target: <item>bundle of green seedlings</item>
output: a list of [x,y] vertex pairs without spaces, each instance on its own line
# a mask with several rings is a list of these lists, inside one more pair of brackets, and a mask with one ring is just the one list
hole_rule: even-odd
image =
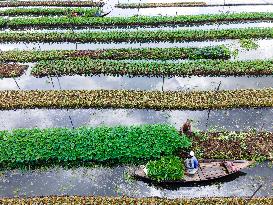
[[[93,16],[94,12],[91,11],[96,9],[94,8],[90,10],[90,15],[85,15],[82,17],[72,17],[74,18],[58,17],[53,18],[51,17],[29,18],[21,18],[5,19],[7,20],[2,19],[0,20],[5,22],[5,24],[0,24],[2,27],[7,26],[11,28],[38,27],[72,27],[78,26],[79,27],[91,27],[114,26],[149,26],[176,25],[190,25],[216,23],[238,22],[261,21],[269,21],[273,20],[273,12],[267,13],[263,12],[243,13],[219,14],[186,15],[178,16],[143,16],[121,17],[112,17],[96,18],[92,17],[88,18],[87,16]],[[9,11],[10,10],[3,10],[0,14],[12,15],[18,13],[22,13],[27,11],[30,13],[38,13],[43,10],[43,13],[49,12],[49,9],[32,9],[20,8]],[[88,9],[82,9],[82,11],[78,11],[80,15],[81,13],[88,14],[85,10]],[[51,12],[57,14],[58,9],[50,9]],[[60,13],[62,13],[62,9],[60,9]]]
[[[74,15],[72,14],[78,13],[76,14],[82,16],[87,17],[92,17],[96,16],[96,13],[101,12],[101,8],[87,8],[89,9],[83,8],[16,8],[12,9],[0,10],[0,16],[19,16],[23,15],[40,16],[68,16],[70,17]],[[16,19],[5,20],[8,25],[10,22],[21,22],[24,18]],[[49,25],[54,18],[48,18]],[[26,21],[29,18],[25,18]],[[10,24],[13,25],[12,23]]]
[[227,39],[236,39],[259,38],[273,38],[273,28],[244,28],[242,29],[234,29],[212,30],[176,30],[170,31],[166,30],[150,31],[111,31],[107,32],[97,31],[90,31],[77,33],[69,31],[70,32],[49,32],[45,33],[37,32],[0,32],[0,42],[142,42],[163,41],[167,42],[186,41],[208,40]]
[[[79,75],[83,75],[87,76],[101,74],[120,76],[126,75],[129,76],[190,76],[194,75],[205,76],[222,76],[220,75],[228,76],[232,75],[236,76],[243,75],[273,75],[273,61],[271,60],[238,61],[211,60],[201,61],[193,61],[176,63],[174,62],[134,62],[102,60],[95,60],[85,57],[86,58],[81,58],[66,60],[58,60],[40,61],[32,68],[31,74],[37,77],[48,76]],[[201,54],[200,56],[196,55],[197,59],[205,56]],[[168,54],[164,57],[168,58]]]
[[9,64],[3,63],[5,64],[0,64],[0,78],[14,77],[18,77],[22,75],[28,67],[27,65],[13,64]]
[[105,4],[104,3],[103,1],[94,1],[90,0],[86,1],[57,1],[59,0],[42,1],[36,0],[38,1],[1,1],[0,3],[0,7],[8,7],[31,6],[46,6],[65,7],[78,7],[82,6],[87,7],[101,7]]
[[149,109],[163,110],[166,109],[187,109],[191,110],[216,109],[243,108],[273,107],[273,89],[269,88],[267,89],[247,89],[235,90],[213,91],[168,91],[164,92],[158,91],[147,91],[125,90],[42,90],[20,91],[10,90],[4,91],[0,91],[0,110],[35,108],[126,108]]
[[[130,48],[115,49],[97,50],[52,50],[44,51],[36,50],[22,51],[18,50],[4,51],[0,52],[0,62],[34,62],[44,60],[73,59],[78,58],[99,59],[113,59],[117,60],[130,59],[134,60],[143,59],[164,60],[187,59],[195,60],[198,59],[229,59],[231,56],[231,51],[227,47],[223,46],[211,46],[213,47],[193,48],[140,48],[136,49]],[[81,59],[81,64],[86,64],[87,67],[88,60]],[[42,62],[45,63],[50,63],[48,62]]]
[[175,2],[173,3],[120,3],[115,5],[115,7],[120,8],[128,9],[139,8],[147,8],[164,7],[195,7],[207,5],[207,3],[205,2]]
[[162,156],[172,155],[179,149],[189,147],[191,144],[186,136],[181,136],[175,128],[169,125],[163,124],[155,124],[153,125],[127,126],[121,126],[111,127],[103,126],[94,128],[90,127],[83,127],[75,129],[63,128],[55,128],[41,129],[37,128],[31,129],[18,129],[10,131],[0,131],[0,167],[15,167],[55,164],[70,163],[87,163],[91,162],[100,163],[108,163],[121,164],[125,163],[134,164],[142,163],[152,159],[158,159]]
[[255,197],[251,199],[247,198],[228,197],[216,198],[212,198],[208,197],[204,198],[187,198],[171,199],[155,197],[143,198],[130,198],[125,196],[119,197],[87,196],[44,196],[43,197],[21,198],[15,197],[17,198],[0,198],[0,203],[4,205],[17,204],[105,204],[109,205],[126,204],[131,204],[160,205],[164,204],[173,205],[209,205],[207,204],[214,205],[246,205],[244,204],[253,205],[273,205],[273,198],[269,197],[265,198],[266,197]]

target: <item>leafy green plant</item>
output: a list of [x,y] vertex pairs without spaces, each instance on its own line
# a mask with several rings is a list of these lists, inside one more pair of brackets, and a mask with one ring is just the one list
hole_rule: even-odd
[[204,2],[176,2],[174,3],[120,3],[115,5],[115,7],[120,8],[131,8],[129,9],[136,8],[147,8],[164,7],[184,7],[188,6],[192,7],[197,6],[201,6],[208,5]]
[[[264,21],[266,20],[271,21],[273,18],[272,12],[254,12],[250,13],[241,13],[219,14],[211,14],[193,15],[171,16],[143,16],[121,17],[115,17],[93,18],[95,17],[88,18],[88,16],[94,16],[92,15],[88,15],[75,17],[71,18],[63,17],[57,17],[53,18],[51,17],[29,18],[20,18],[5,20],[6,24],[2,26],[8,26],[11,28],[38,27],[50,27],[48,28],[57,27],[72,27],[76,26],[81,27],[87,27],[118,26],[146,26],[169,25],[195,25],[209,23],[216,23],[237,22],[260,21]],[[244,37],[247,38],[252,37],[253,33],[252,35],[246,36]],[[2,12],[8,12],[7,10]],[[31,9],[28,10],[32,11]]]
[[254,50],[258,48],[260,46],[251,39],[240,39],[240,46],[245,49],[248,50]]
[[37,129],[39,128],[29,129],[18,129],[10,131],[0,131],[0,167],[15,167],[23,165],[30,165],[56,163],[75,162],[87,162],[136,163],[153,159],[157,159],[165,155],[172,155],[177,149],[190,146],[190,142],[186,136],[180,136],[177,130],[172,126],[164,124],[156,124],[152,125],[107,127],[105,126],[93,128],[89,127],[83,127],[75,129],[61,128]]
[[184,175],[184,168],[183,163],[182,163],[180,158],[179,157],[171,156],[165,156],[167,157],[162,157],[158,160],[154,161],[149,161],[146,166],[146,167],[148,171],[148,176],[152,179],[159,182],[161,181],[176,180],[182,180]]
[[68,59],[83,58],[85,57],[91,59],[113,59],[117,60],[128,59],[135,59],[133,60],[142,59],[166,60],[175,59],[230,59],[231,54],[228,48],[222,45],[223,46],[217,46],[198,48],[141,48],[137,49],[129,48],[117,49],[95,50],[50,50],[44,51],[36,50],[22,51],[18,50],[4,51],[0,52],[0,62],[34,62],[44,60],[51,60]]
[[[253,38],[273,38],[273,28],[243,28],[241,29],[225,29],[217,30],[219,29],[209,30],[168,30],[146,31],[141,30],[137,31],[89,31],[76,33],[71,31],[65,32],[48,32],[44,33],[38,32],[1,32],[0,38],[0,42],[148,42],[159,41],[174,42],[202,40],[232,39]],[[76,21],[76,18],[63,17],[72,21]],[[13,22],[9,21],[7,26],[12,26]],[[53,18],[51,22],[52,27],[54,24],[55,18]],[[15,19],[14,21],[17,21],[16,26],[18,26],[20,22]],[[64,23],[71,26],[71,22]],[[39,21],[35,18],[32,18],[33,21]],[[25,24],[23,21],[21,25]]]
[[[10,9],[0,10],[0,16],[19,16],[23,15],[42,16],[40,15],[47,16],[57,16],[61,15],[66,16],[70,16],[74,13],[76,13],[81,16],[90,17],[94,17],[97,12],[101,12],[101,9],[99,8],[91,8],[87,9],[83,8],[13,8],[15,9]],[[27,20],[27,18],[24,19]]]
[[96,6],[101,7],[105,4],[104,3],[103,1],[99,1],[95,2],[90,0],[86,1],[66,1],[68,0],[62,1],[55,0],[45,1],[41,1],[37,0],[39,1],[6,1],[0,2],[0,7],[14,7],[25,6],[23,7],[30,6],[49,6],[72,7],[76,7],[80,6],[91,7]]
[[158,91],[147,91],[125,90],[42,90],[20,91],[12,90],[0,91],[0,110],[35,108],[117,108],[127,108],[150,109],[164,110],[165,109],[187,109],[192,110],[201,109],[220,109],[260,107],[273,107],[273,89],[269,88],[265,89],[247,89],[235,90],[213,91],[168,91],[164,92]]
[[[201,61],[194,61],[177,63],[171,62],[150,62],[144,61],[140,62],[134,61],[129,62],[121,61],[99,60],[93,60],[87,57],[65,60],[43,61],[38,62],[32,69],[31,74],[37,77],[63,75],[87,75],[85,76],[101,74],[114,75],[145,76],[189,76],[193,75],[206,76],[222,76],[220,75],[228,76],[232,75],[236,76],[243,75],[273,75],[273,61],[271,60],[238,61],[211,60]],[[166,54],[165,58],[169,58],[168,54]]]

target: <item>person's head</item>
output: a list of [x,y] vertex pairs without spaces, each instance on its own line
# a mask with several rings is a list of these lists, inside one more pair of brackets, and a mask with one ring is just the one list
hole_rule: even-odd
[[189,157],[194,157],[194,152],[192,151],[190,151],[189,155],[191,156]]

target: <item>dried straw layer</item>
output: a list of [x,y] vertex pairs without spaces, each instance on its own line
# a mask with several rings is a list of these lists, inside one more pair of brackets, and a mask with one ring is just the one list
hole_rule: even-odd
[[164,92],[158,91],[147,91],[125,90],[55,90],[43,91],[39,90],[25,91],[16,91],[12,90],[4,91],[0,91],[0,110],[11,109],[40,108],[126,108],[149,109],[155,109],[159,110],[170,109],[188,109],[192,110],[215,109],[245,108],[266,107],[273,107],[273,91],[272,87],[267,89],[248,89],[236,90],[214,91],[168,91]]

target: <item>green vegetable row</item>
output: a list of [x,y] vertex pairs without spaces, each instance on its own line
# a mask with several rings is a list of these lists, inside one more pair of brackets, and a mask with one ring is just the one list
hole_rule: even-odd
[[164,7],[188,7],[203,6],[208,4],[204,2],[176,2],[174,3],[120,3],[115,5],[115,7],[120,8],[125,8],[123,9],[130,8],[147,8]]
[[[39,16],[43,15],[48,16],[60,16],[62,15],[67,16],[71,16],[76,13],[78,15],[88,17],[94,17],[97,12],[101,12],[101,8],[88,8],[90,9],[82,8],[16,8],[12,9],[0,10],[0,16],[15,16],[26,15]],[[9,19],[11,20],[6,20],[6,23],[11,22],[16,22],[19,20],[15,19]],[[48,18],[50,24],[50,21],[54,18]],[[19,21],[23,21],[23,18],[20,20]],[[25,18],[26,21],[29,18]]]
[[255,197],[251,199],[247,198],[238,198],[234,197],[226,198],[212,198],[208,197],[204,198],[187,198],[171,199],[154,197],[144,198],[130,198],[125,196],[119,197],[104,197],[100,196],[96,197],[92,196],[43,196],[45,197],[21,198],[1,198],[0,203],[4,205],[23,204],[105,204],[109,205],[126,204],[134,204],[157,205],[161,205],[165,204],[172,205],[217,205],[246,205],[244,204],[253,205],[273,205],[273,197],[261,198]]
[[72,32],[50,32],[46,33],[36,32],[0,32],[0,42],[140,42],[163,41],[173,42],[180,41],[195,41],[199,40],[202,41],[206,40],[229,39],[256,38],[273,38],[273,28],[245,28],[243,29],[234,29],[212,30],[179,30],[169,31],[165,30],[151,31],[126,31],[92,32],[92,31],[76,33]]
[[[193,15],[171,16],[144,16],[122,17],[106,17],[102,18],[86,17],[75,17],[71,18],[63,17],[51,18],[53,17],[27,18],[16,18],[7,20],[1,19],[2,22],[1,26],[7,26],[11,28],[38,27],[61,27],[84,26],[92,27],[113,26],[146,26],[171,25],[189,25],[211,23],[239,22],[254,21],[269,21],[273,20],[273,13],[257,12],[251,13],[242,13],[220,14],[211,14]],[[8,12],[8,10],[3,12]]]
[[161,124],[153,125],[107,127],[105,126],[93,128],[89,127],[83,127],[75,129],[63,128],[57,128],[41,129],[37,128],[31,129],[20,129],[9,131],[0,131],[0,167],[18,167],[27,165],[48,164],[52,163],[81,162],[128,163],[137,163],[153,159],[157,159],[165,155],[171,155],[179,149],[190,146],[190,141],[184,136],[180,136],[177,130],[172,126]]
[[8,7],[31,6],[46,6],[65,7],[78,7],[82,6],[87,7],[101,7],[104,5],[103,1],[99,1],[93,2],[92,0],[84,1],[66,1],[68,0],[62,1],[54,0],[46,1],[42,1],[36,0],[38,1],[1,1],[0,3],[0,7]]
[[42,90],[20,91],[10,90],[4,91],[0,91],[0,110],[35,108],[115,108],[126,108],[149,109],[155,109],[159,110],[170,109],[188,109],[192,110],[213,109],[246,108],[269,107],[273,107],[273,89],[270,88],[266,89],[246,89],[236,90],[214,91],[168,91],[164,92],[158,91],[146,91],[124,90]]
[[21,76],[25,71],[28,67],[27,65],[11,64],[0,64],[0,78],[15,77]]
[[99,74],[116,75],[143,76],[189,76],[193,75],[206,76],[218,76],[222,75],[226,76],[235,75],[235,76],[242,75],[273,75],[273,61],[271,60],[238,61],[211,60],[201,61],[193,61],[177,63],[169,62],[138,62],[130,61],[132,62],[104,60],[94,60],[87,58],[78,58],[76,59],[64,60],[42,61],[38,62],[32,69],[31,74],[37,77],[47,76],[77,75],[86,75],[86,76]]
[[[0,52],[0,62],[34,62],[44,60],[49,60],[70,59],[81,58],[85,57],[91,59],[115,59],[113,60],[131,59],[135,60],[142,59],[164,60],[187,59],[229,59],[231,56],[231,52],[227,47],[223,46],[211,46],[213,47],[193,48],[142,48],[136,49],[128,48],[118,49],[96,50],[52,50],[44,51],[36,50],[22,51],[18,50],[4,51]],[[82,63],[85,64],[84,59]]]

